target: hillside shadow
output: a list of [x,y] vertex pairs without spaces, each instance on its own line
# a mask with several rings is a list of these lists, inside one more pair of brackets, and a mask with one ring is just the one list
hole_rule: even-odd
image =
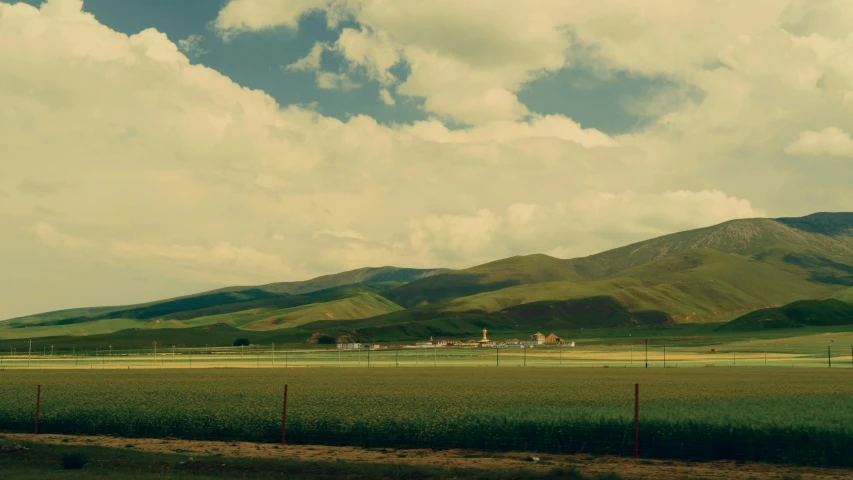
[[518,280],[508,280],[497,282],[483,282],[487,274],[454,274],[452,275],[438,275],[424,278],[382,293],[384,297],[405,308],[410,308],[422,305],[444,303],[454,299],[502,289],[523,284]]
[[853,286],[853,266],[837,262],[824,257],[810,256],[803,256],[788,254],[781,259],[788,264],[800,267],[808,271],[809,275],[808,280],[813,282],[838,285]]
[[602,295],[562,301],[546,301],[517,305],[500,311],[499,313],[511,315],[521,322],[530,323],[536,323],[547,321],[549,326],[563,325],[573,327],[623,327],[641,325],[664,325],[672,323],[672,315],[666,312],[658,310],[630,311],[612,297]]
[[845,234],[849,234],[853,235],[853,213],[847,212],[820,212],[803,217],[789,218],[779,218],[775,220],[789,227],[811,233],[821,234],[831,236],[837,236]]

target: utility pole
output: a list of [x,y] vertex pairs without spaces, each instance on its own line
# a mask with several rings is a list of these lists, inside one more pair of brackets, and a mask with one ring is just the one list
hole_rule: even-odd
[[271,346],[272,362],[272,366],[275,366],[275,357],[274,342],[271,342]]
[[110,360],[111,362],[112,351],[112,347],[110,344],[109,348],[109,352]]
[[153,353],[153,357],[154,365],[156,368],[156,347],[157,343],[155,340],[153,343],[154,348]]
[[399,349],[396,350],[395,361],[395,367],[399,367]]
[[367,366],[369,369],[370,365],[370,352],[371,348],[369,344],[368,343],[367,352]]
[[766,368],[767,364],[767,346],[765,343],[764,348],[764,365]]
[[633,342],[630,347],[630,364],[633,364]]
[[32,347],[32,339],[28,340],[29,344],[28,357],[28,361],[27,365],[29,369],[30,366],[30,363]]
[[664,343],[663,348],[663,367],[666,368],[666,346]]
[[828,367],[831,368],[831,347],[827,345],[828,364]]
[[523,362],[523,366],[526,367],[526,353],[527,347],[523,348],[524,358]]
[[648,338],[646,338],[645,341],[645,368],[648,368]]
[[499,367],[499,349],[497,348],[495,348],[496,356],[496,367]]

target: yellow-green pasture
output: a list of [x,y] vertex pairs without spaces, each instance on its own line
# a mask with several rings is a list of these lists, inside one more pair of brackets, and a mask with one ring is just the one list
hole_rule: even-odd
[[769,340],[741,341],[718,345],[679,345],[677,341],[649,344],[602,344],[569,346],[543,345],[527,348],[457,347],[390,348],[347,350],[334,348],[284,349],[271,346],[200,348],[168,348],[159,350],[129,351],[114,349],[61,353],[19,353],[0,355],[0,369],[124,369],[155,368],[295,368],[303,367],[362,368],[482,367],[487,368],[546,367],[673,368],[752,367],[782,367],[853,368],[852,333],[837,335],[813,335]]

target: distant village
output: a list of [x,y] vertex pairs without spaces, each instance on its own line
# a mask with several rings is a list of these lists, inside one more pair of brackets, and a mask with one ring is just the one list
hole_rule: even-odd
[[405,345],[384,345],[364,343],[337,343],[337,348],[346,350],[369,349],[373,350],[384,349],[405,349],[428,348],[467,347],[478,348],[532,348],[538,345],[551,344],[572,347],[576,346],[574,341],[569,342],[564,340],[552,333],[546,336],[540,332],[532,334],[529,340],[512,339],[504,341],[497,341],[489,340],[487,336],[487,330],[483,328],[483,334],[480,340],[459,341],[455,340],[435,340],[431,337],[429,341]]

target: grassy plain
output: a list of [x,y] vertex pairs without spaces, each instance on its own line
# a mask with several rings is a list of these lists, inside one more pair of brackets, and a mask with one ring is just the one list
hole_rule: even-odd
[[[718,324],[682,324],[673,326],[608,329],[575,329],[559,333],[567,340],[576,341],[576,347],[538,346],[532,349],[503,349],[453,348],[388,350],[387,347],[411,341],[398,338],[377,338],[373,343],[381,345],[384,349],[370,353],[372,366],[495,366],[499,358],[501,366],[645,366],[645,343],[648,339],[648,359],[650,366],[659,367],[666,363],[666,367],[747,366],[823,367],[829,364],[827,354],[831,355],[833,367],[849,367],[853,351],[853,333],[849,327],[829,326],[792,329],[768,329],[757,331],[718,330]],[[122,335],[33,338],[30,366],[36,368],[60,367],[68,368],[153,367],[154,341],[158,344],[157,366],[182,368],[211,366],[234,367],[293,366],[362,366],[367,364],[367,352],[339,351],[330,345],[306,345],[304,338],[282,335],[283,331],[246,333],[229,327],[209,327],[209,332],[218,345],[227,345],[240,336],[249,336],[255,345],[246,348],[205,346],[181,347],[192,341],[190,329],[168,329],[129,331]],[[25,339],[0,340],[0,368],[26,368],[29,345]],[[489,331],[489,337],[498,340],[525,338],[529,331]]]
[[391,447],[473,448],[477,449],[629,455],[633,450],[633,385],[639,382],[642,401],[640,447],[643,457],[747,460],[845,466],[853,466],[849,452],[853,445],[853,384],[850,369],[714,368],[700,369],[562,368],[479,368],[366,369],[304,368],[197,370],[173,369],[89,370],[5,370],[0,385],[0,430],[28,431],[32,428],[35,386],[42,385],[41,431],[47,433],[114,434],[126,436],[237,440],[276,441],[281,435],[281,388],[289,384],[287,437],[294,443]]

